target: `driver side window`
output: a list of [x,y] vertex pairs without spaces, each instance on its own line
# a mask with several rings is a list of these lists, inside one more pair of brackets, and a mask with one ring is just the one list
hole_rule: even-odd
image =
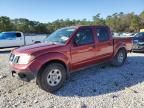
[[91,28],[83,28],[79,30],[74,38],[74,44],[78,45],[76,46],[83,45],[90,44],[94,42],[93,33]]

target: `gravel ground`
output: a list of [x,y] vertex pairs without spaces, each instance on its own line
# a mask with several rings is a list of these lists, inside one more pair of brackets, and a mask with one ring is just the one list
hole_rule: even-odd
[[44,91],[38,88],[39,87],[35,84],[35,80],[29,83],[23,82],[11,77],[11,75],[9,71],[8,63],[8,59],[9,53],[7,52],[1,52],[0,55],[0,108],[32,108],[30,107],[37,108],[144,108],[144,54],[140,53],[134,53],[128,54],[128,61],[121,67],[114,67],[102,65],[103,66],[96,66],[76,73],[72,75],[70,79],[60,90],[53,94],[47,93]]

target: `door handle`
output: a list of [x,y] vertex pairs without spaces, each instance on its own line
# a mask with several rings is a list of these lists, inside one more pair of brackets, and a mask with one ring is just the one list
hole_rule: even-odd
[[108,45],[112,45],[112,43],[108,43]]

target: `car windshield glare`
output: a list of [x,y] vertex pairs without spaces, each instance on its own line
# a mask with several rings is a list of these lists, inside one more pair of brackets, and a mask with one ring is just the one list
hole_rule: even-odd
[[137,34],[136,33],[135,37],[144,37],[144,32],[142,32]]
[[14,33],[0,33],[0,39],[12,39],[16,37],[16,34]]
[[3,39],[4,37],[3,33],[0,33],[0,39]]
[[56,31],[50,35],[45,39],[45,42],[52,43],[65,44],[68,40],[72,34],[75,30],[75,28],[70,27],[68,28],[63,28]]

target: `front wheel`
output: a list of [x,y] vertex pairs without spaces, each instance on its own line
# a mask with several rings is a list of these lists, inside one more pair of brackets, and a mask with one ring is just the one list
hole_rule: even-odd
[[120,49],[114,58],[112,62],[112,65],[115,66],[122,66],[125,62],[127,57],[127,53],[126,50],[122,49]]
[[42,88],[44,90],[48,92],[53,92],[59,89],[63,84],[66,79],[66,71],[65,67],[61,64],[57,63],[52,63],[47,66],[39,77],[38,79],[37,77],[37,82],[41,89]]

